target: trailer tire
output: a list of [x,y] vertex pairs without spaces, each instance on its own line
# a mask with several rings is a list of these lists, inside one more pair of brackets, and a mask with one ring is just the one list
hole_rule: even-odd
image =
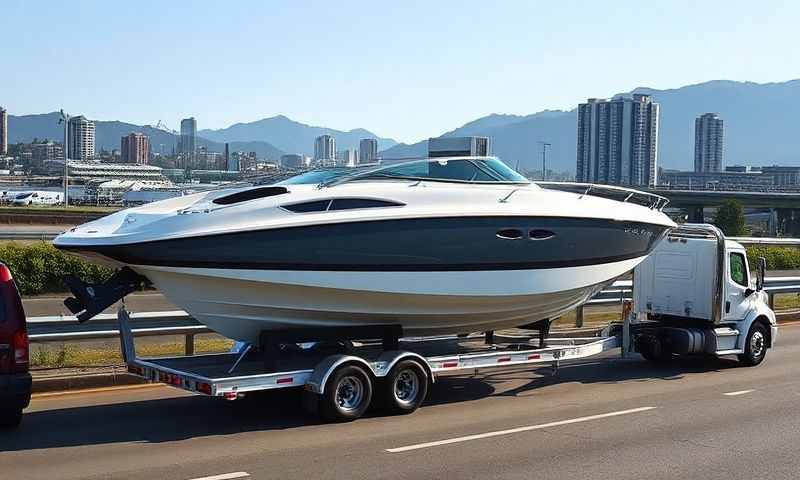
[[364,369],[358,366],[345,364],[334,371],[326,383],[324,392],[319,401],[319,413],[325,421],[338,423],[352,421],[361,417],[369,407],[372,398],[373,388],[371,376],[366,373]]
[[745,345],[744,354],[737,355],[739,360],[744,366],[757,366],[763,361],[766,355],[768,342],[767,343],[768,333],[762,322],[756,322],[751,327],[746,338]]
[[380,388],[380,403],[383,410],[389,414],[409,414],[417,410],[426,398],[429,384],[429,379],[425,369],[417,360],[402,360],[395,365],[381,383]]

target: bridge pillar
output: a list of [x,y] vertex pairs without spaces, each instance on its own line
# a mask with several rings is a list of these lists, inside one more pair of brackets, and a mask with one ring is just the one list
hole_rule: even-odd
[[690,206],[687,208],[688,212],[688,222],[693,223],[704,223],[704,210],[702,205],[698,206]]
[[778,235],[779,225],[778,220],[777,209],[771,207],[769,215],[767,222],[767,235],[771,237],[777,237]]
[[800,236],[800,210],[780,208],[782,209],[776,209],[777,215],[777,232],[787,236],[796,237]]
[[792,209],[790,212],[790,219],[789,224],[786,229],[787,234],[792,237],[796,237],[800,235],[800,211]]

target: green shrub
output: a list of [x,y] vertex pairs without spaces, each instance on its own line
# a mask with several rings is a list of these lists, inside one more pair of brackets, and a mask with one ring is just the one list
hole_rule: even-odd
[[48,243],[24,244],[10,242],[0,246],[0,261],[9,266],[15,278],[18,287],[22,295],[35,295],[44,293],[63,292],[67,290],[62,278],[70,273],[86,281],[93,282],[100,282],[105,280],[113,274],[113,269],[88,263],[75,256],[64,254]]
[[785,270],[800,269],[800,250],[795,248],[789,247],[768,246],[760,245],[753,245],[746,247],[748,259],[751,268],[755,268],[757,257],[763,257],[767,260],[767,270]]

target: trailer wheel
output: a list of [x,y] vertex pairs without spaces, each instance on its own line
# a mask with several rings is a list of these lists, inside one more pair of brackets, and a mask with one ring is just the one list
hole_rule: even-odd
[[336,369],[325,385],[325,390],[320,400],[319,411],[323,419],[330,422],[345,422],[352,421],[361,417],[369,407],[373,391],[371,378],[361,367],[354,365],[345,365]]
[[766,329],[762,323],[758,322],[753,325],[748,333],[745,343],[745,353],[738,355],[738,359],[746,366],[757,366],[764,360],[767,350],[767,333]]
[[429,380],[426,371],[416,360],[403,360],[396,364],[382,382],[381,386],[381,405],[388,414],[408,414],[414,412],[422,404],[427,394]]

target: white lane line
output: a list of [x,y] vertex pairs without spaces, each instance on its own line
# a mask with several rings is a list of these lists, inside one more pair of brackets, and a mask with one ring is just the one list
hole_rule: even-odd
[[211,476],[195,478],[190,480],[226,480],[242,478],[250,477],[250,474],[246,472],[234,472],[230,473]]
[[752,392],[756,390],[752,389],[747,389],[749,390],[745,390],[730,392],[723,393],[723,395],[728,396],[737,396],[747,394]]
[[536,430],[565,425],[584,422],[647,411],[658,408],[654,406],[643,407],[588,416],[542,424],[521,427],[505,430],[495,431],[424,443],[417,444],[394,448],[386,449],[388,453],[397,453],[426,448],[457,443],[511,434]]

